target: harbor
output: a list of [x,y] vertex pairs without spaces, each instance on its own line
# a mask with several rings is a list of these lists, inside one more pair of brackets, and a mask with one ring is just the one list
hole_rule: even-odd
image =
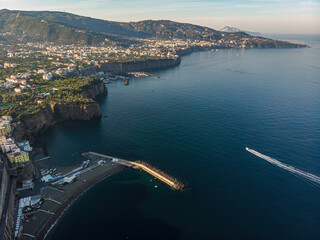
[[134,77],[134,78],[138,78],[143,77],[152,76],[158,78],[160,78],[160,76],[150,73],[146,72],[129,72],[128,74]]

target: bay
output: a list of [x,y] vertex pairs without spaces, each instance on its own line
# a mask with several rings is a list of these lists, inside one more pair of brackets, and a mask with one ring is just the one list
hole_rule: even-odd
[[89,121],[67,121],[55,125],[38,139],[38,143],[46,141],[51,157],[47,164],[65,166],[82,162],[80,155],[83,151],[91,150],[131,160],[145,160],[187,182],[190,188],[181,192],[173,190],[142,172],[126,169],[94,186],[77,200],[68,210],[49,235],[49,239],[320,239],[320,189],[313,185],[245,151],[247,147],[314,174],[320,175],[320,65],[320,36],[277,36],[282,39],[308,43],[312,48],[305,49],[274,49],[220,50],[216,52],[199,52],[183,57],[181,66],[156,72],[161,78],[151,77],[132,79],[127,87],[120,81],[108,85],[108,97],[98,99],[102,112],[108,117]]

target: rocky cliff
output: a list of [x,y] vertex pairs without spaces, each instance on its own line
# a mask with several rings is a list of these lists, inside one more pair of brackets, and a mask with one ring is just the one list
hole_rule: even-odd
[[[101,111],[98,103],[94,103],[79,105],[73,105],[56,103],[52,102],[46,106],[43,110],[35,114],[29,115],[23,117],[20,122],[13,124],[13,134],[14,138],[18,141],[25,139],[34,140],[36,136],[43,132],[58,121],[71,119],[84,120],[89,120],[96,117],[101,117]],[[90,98],[94,98],[100,95],[107,93],[107,89],[103,83],[101,83],[92,85],[83,91],[83,96]]]
[[82,94],[84,97],[93,99],[98,96],[101,95],[107,94],[107,89],[104,83],[102,82],[98,83],[100,84],[95,84],[86,89]]
[[108,63],[101,65],[100,69],[103,71],[118,73],[123,73],[139,71],[143,71],[158,70],[162,69],[179,65],[181,62],[181,58],[176,58],[178,59],[168,59],[150,60],[134,62],[116,63]]
[[67,119],[88,120],[95,117],[101,117],[101,111],[99,106],[98,103],[89,104],[81,105],[69,105],[63,104],[51,103],[50,106],[53,114],[55,118],[67,120]]
[[28,139],[32,141],[34,140],[34,137],[51,126],[54,120],[54,116],[50,108],[46,107],[45,109],[35,114],[24,116],[22,120],[20,122],[12,124],[13,131],[12,132],[14,138],[18,141],[25,139]]

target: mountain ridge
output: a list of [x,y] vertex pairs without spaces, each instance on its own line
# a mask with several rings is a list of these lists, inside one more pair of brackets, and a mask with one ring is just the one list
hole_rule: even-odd
[[[0,33],[8,32],[16,35],[19,39],[33,41],[41,41],[54,42],[66,44],[83,44],[90,45],[105,44],[106,38],[115,40],[117,42],[122,42],[142,39],[150,39],[169,40],[178,39],[186,41],[199,41],[216,42],[223,41],[224,45],[220,43],[220,48],[227,48],[231,45],[226,43],[249,41],[251,48],[280,48],[307,47],[302,45],[259,37],[252,36],[243,32],[222,32],[208,27],[185,23],[181,23],[169,20],[146,20],[135,22],[121,22],[111,21],[82,16],[66,12],[50,11],[26,11],[2,9],[0,12]],[[19,17],[24,18],[19,22]]]

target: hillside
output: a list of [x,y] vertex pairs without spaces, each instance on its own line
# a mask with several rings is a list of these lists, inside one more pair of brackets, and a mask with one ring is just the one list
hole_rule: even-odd
[[52,22],[25,15],[23,12],[13,12],[5,10],[0,10],[0,33],[6,33],[8,32],[22,40],[31,41],[45,41],[61,43],[68,43],[72,42],[82,44],[96,44],[102,42],[104,39],[100,35],[94,33],[90,33],[87,31],[75,28],[70,27],[60,23]]
[[82,29],[93,32],[100,33],[104,33],[116,35],[124,37],[139,38],[152,38],[152,37],[164,39],[170,39],[175,38],[197,40],[221,39],[221,32],[208,28],[190,24],[181,23],[165,20],[154,21],[152,20],[148,20],[136,22],[116,22],[97,19],[89,17],[85,17],[69,13],[62,12],[40,11],[10,11],[10,13],[15,14],[23,13],[24,15],[47,21],[54,22],[67,25],[71,27]]
[[[43,19],[48,21],[61,23],[75,28],[78,28],[98,33],[105,33],[127,37],[127,36],[132,37],[138,37],[143,36],[144,33],[138,33],[127,28],[121,25],[121,23],[116,22],[97,19],[89,17],[85,17],[77,15],[70,13],[63,12],[47,11],[23,11],[23,14],[29,16],[37,18],[42,20]],[[18,13],[22,11],[10,11],[13,13]],[[148,35],[144,37],[149,37]]]
[[215,42],[219,41],[219,48],[226,48],[231,47],[229,43],[234,41],[250,43],[250,47],[259,48],[284,48],[307,47],[305,46],[287,42],[277,41],[260,37],[255,37],[243,32],[222,32],[206,27],[191,24],[174,22],[167,20],[148,20],[136,22],[118,22],[102,20],[89,17],[85,17],[65,12],[33,11],[12,11],[4,9],[0,11],[0,33],[11,33],[23,40],[34,41],[46,41],[69,44],[83,44],[94,45],[104,43],[106,38],[121,43],[139,39],[155,39],[168,40],[177,39],[195,41],[202,41]]
[[217,40],[223,38],[220,32],[209,28],[190,24],[182,23],[175,22],[167,20],[161,20],[157,21],[151,20],[146,20],[144,21],[125,23],[120,24],[128,29],[133,30],[137,32],[142,33],[151,37],[162,39],[172,39],[176,38],[186,40],[206,40],[208,41],[213,40]]

